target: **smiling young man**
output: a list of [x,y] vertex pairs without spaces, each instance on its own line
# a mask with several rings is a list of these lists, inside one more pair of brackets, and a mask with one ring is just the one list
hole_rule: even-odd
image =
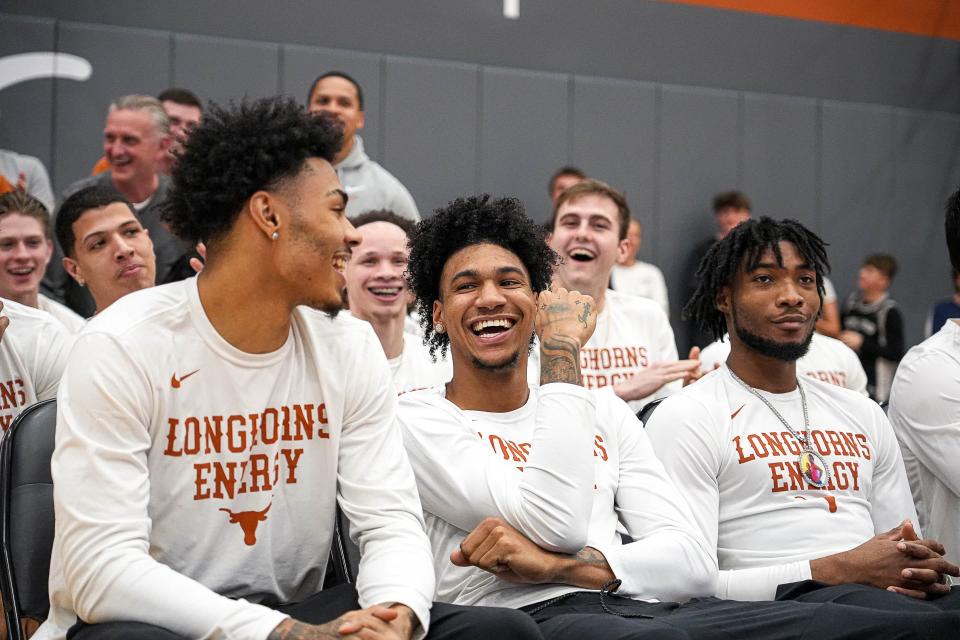
[[[142,95],[129,95],[117,99],[110,105],[103,134],[104,153],[109,165],[109,171],[79,181],[69,186],[65,192],[66,198],[85,187],[96,186],[111,187],[121,193],[132,205],[141,224],[149,233],[154,246],[157,280],[164,283],[172,265],[188,252],[192,251],[193,247],[171,233],[160,218],[169,186],[169,179],[158,171],[158,166],[166,156],[171,144],[169,119],[160,102],[153,97]],[[62,301],[82,315],[89,316],[94,312],[94,301],[66,275],[58,263],[61,257],[57,254],[45,280],[45,287],[54,298]],[[60,246],[58,250],[66,252],[66,247]],[[59,209],[54,217],[59,217]]]
[[[192,136],[176,167],[168,219],[176,234],[207,245],[205,268],[198,277],[126,296],[90,322],[74,347],[59,394],[57,444],[52,463],[56,524],[51,583],[51,613],[38,638],[86,637],[269,639],[374,638],[449,637],[465,626],[464,638],[511,633],[516,625],[501,613],[439,607],[430,613],[434,582],[415,484],[395,422],[395,399],[383,352],[368,324],[346,318],[331,320],[342,306],[343,270],[360,238],[344,214],[346,197],[330,163],[339,144],[339,132],[325,119],[311,117],[289,99],[269,98],[224,110],[214,107]],[[356,584],[321,593],[337,503],[347,515],[363,556]]]
[[360,245],[354,250],[346,271],[346,286],[350,312],[355,317],[370,323],[379,339],[390,366],[396,390],[400,393],[445,383],[452,376],[449,361],[443,358],[434,361],[419,336],[404,330],[411,297],[405,278],[409,255],[408,239],[415,227],[411,221],[388,211],[380,210],[365,213],[351,220],[362,237]]
[[664,311],[653,301],[608,289],[614,265],[625,257],[630,245],[626,239],[630,216],[626,201],[622,194],[605,183],[591,179],[579,183],[562,192],[555,206],[549,244],[563,258],[555,272],[555,280],[560,286],[587,294],[594,298],[600,312],[596,331],[580,353],[580,364],[586,388],[610,387],[637,412],[652,399],[665,396],[681,387],[681,380],[695,378],[698,372],[697,351],[691,352],[689,360],[679,360],[672,330]]
[[323,113],[335,119],[343,129],[343,140],[333,161],[334,167],[349,197],[347,212],[351,217],[370,210],[386,209],[416,222],[420,216],[413,197],[399,180],[366,154],[362,139],[358,132],[363,129],[365,119],[363,91],[357,81],[345,72],[331,71],[317,77],[308,93],[307,108],[310,113]]
[[50,219],[48,211],[39,201],[23,192],[15,191],[0,196],[0,297],[48,312],[66,328],[69,333],[77,333],[84,325],[83,319],[65,306],[40,293],[40,284],[53,253],[53,243],[50,237]]
[[[719,337],[729,330],[731,350],[725,365],[663,402],[649,421],[646,429],[668,471],[690,502],[702,532],[715,549],[721,572],[717,596],[742,600],[768,600],[778,596],[819,602],[836,601],[893,610],[935,611],[956,601],[955,595],[926,604],[900,594],[926,598],[950,592],[939,580],[943,574],[958,575],[958,567],[942,558],[943,547],[933,540],[918,541],[913,525],[916,516],[895,436],[880,407],[861,394],[816,379],[798,378],[796,361],[807,352],[820,308],[823,273],[829,268],[823,242],[799,223],[762,218],[741,223],[711,249],[700,266],[700,287],[686,309],[704,329]],[[946,620],[960,621],[953,613]]]
[[99,313],[127,294],[155,286],[155,259],[152,241],[147,230],[143,228],[132,206],[120,193],[109,187],[93,186],[81,190],[68,197],[61,206],[56,222],[56,236],[66,254],[63,259],[63,267],[79,286],[88,289],[95,303],[94,313]]

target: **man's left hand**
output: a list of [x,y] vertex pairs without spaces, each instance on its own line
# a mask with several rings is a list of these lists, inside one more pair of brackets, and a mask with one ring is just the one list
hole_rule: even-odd
[[458,566],[475,566],[494,574],[498,577],[509,582],[535,584],[553,582],[559,565],[559,555],[543,550],[511,526],[499,518],[489,517],[482,522],[460,543],[460,548],[451,554],[451,562]]

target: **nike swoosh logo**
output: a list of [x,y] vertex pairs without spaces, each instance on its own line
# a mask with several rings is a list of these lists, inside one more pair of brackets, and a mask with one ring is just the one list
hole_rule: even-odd
[[199,369],[182,376],[178,379],[175,373],[171,376],[171,384],[172,388],[177,389],[181,387],[182,381],[197,373]]
[[744,407],[746,405],[741,405],[741,407],[739,408],[730,415],[730,419],[732,420],[736,418],[736,417]]

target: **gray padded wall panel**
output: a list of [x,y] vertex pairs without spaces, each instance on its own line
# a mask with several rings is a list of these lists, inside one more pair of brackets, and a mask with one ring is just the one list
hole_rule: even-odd
[[[660,232],[657,240],[660,244],[659,265],[664,273],[670,293],[671,317],[675,328],[679,327],[680,310],[688,297],[685,273],[692,249],[715,232],[710,200],[717,191],[736,188],[739,171],[738,144],[738,98],[736,93],[673,87],[664,87],[661,93],[661,122],[659,146],[659,191]],[[682,351],[687,339],[682,332],[678,332],[678,346]]]
[[743,99],[743,149],[744,155],[743,188],[752,200],[755,215],[767,215],[779,219],[789,217],[800,221],[814,229],[818,229],[820,224],[817,208],[817,116],[818,112],[816,100],[748,94]]
[[655,182],[656,135],[655,130],[656,89],[651,85],[635,82],[579,77],[574,77],[573,124],[573,163],[588,174],[604,181],[625,193],[632,213],[642,224],[645,232],[640,254],[643,259],[655,261],[659,253],[657,239],[658,223],[655,206],[656,187]]
[[361,86],[364,96],[365,123],[361,134],[366,152],[375,160],[379,160],[382,147],[381,124],[381,69],[381,56],[372,54],[293,45],[283,45],[282,58],[281,91],[296,98],[301,104],[306,104],[308,90],[316,78],[326,72],[335,70],[343,72],[354,78]]
[[478,70],[477,66],[394,58],[387,58],[384,93],[388,96],[385,106],[385,142],[381,163],[405,184],[414,197],[423,217],[454,198],[476,193],[478,98]]
[[[833,280],[842,304],[843,297],[856,287],[859,265],[869,253],[883,251],[896,252],[896,241],[893,224],[896,216],[893,203],[895,158],[894,149],[894,110],[889,108],[824,102],[823,107],[821,192],[822,238],[830,244],[830,256],[835,276]],[[893,292],[896,297],[898,287],[895,283]]]
[[56,176],[54,190],[58,194],[73,182],[87,176],[103,152],[102,133],[109,102],[120,96],[133,93],[154,95],[170,85],[170,34],[163,32],[60,23],[58,38],[58,50],[83,56],[93,64],[93,74],[88,81],[81,83],[70,80],[56,80],[54,166]]
[[555,74],[526,72],[496,68],[485,68],[482,73],[481,108],[480,190],[497,195],[518,196],[523,202],[530,217],[538,221],[546,220],[550,213],[547,181],[556,168],[569,162],[570,122],[568,77]]
[[255,98],[274,95],[279,92],[279,45],[230,39],[203,37],[177,34],[173,39],[172,85],[188,89],[197,94],[205,104],[209,100],[222,104],[234,100],[238,101],[245,96]]
[[[10,86],[0,92],[0,148],[38,157],[50,172],[53,112],[53,79],[36,79]],[[53,20],[9,17],[0,21],[0,56],[55,50],[54,25]]]
[[892,239],[890,246],[901,267],[893,288],[895,296],[907,315],[908,341],[912,343],[921,340],[927,313],[936,299],[953,295],[949,261],[944,242],[943,217],[944,203],[960,182],[960,116],[897,110],[895,124],[896,156],[896,176],[894,202],[895,215],[891,222]]

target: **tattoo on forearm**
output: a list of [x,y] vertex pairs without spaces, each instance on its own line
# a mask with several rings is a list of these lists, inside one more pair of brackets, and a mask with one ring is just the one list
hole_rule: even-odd
[[579,360],[579,343],[573,338],[563,335],[553,335],[541,343],[541,385],[553,382],[564,382],[581,386],[582,382]]
[[609,567],[604,555],[597,550],[591,547],[585,547],[575,554],[575,557],[579,563],[602,567]]
[[336,640],[340,637],[337,630],[341,623],[339,619],[320,625],[310,625],[288,618],[275,628],[266,640]]

